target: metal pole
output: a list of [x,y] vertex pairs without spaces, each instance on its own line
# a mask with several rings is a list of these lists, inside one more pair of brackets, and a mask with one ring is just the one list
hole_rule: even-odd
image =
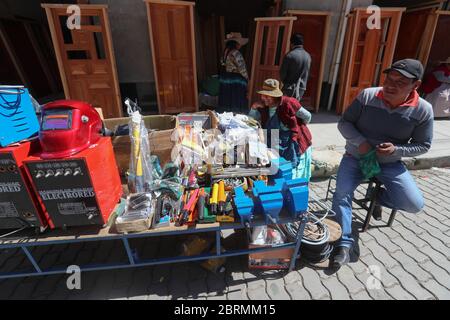
[[333,101],[337,78],[339,71],[340,62],[342,54],[345,36],[346,31],[347,27],[348,15],[350,11],[352,4],[352,0],[347,0],[344,15],[344,19],[343,23],[342,28],[340,31],[339,45],[337,54],[336,59],[333,66],[333,74],[331,88],[328,102],[327,111],[331,110],[332,101]]
[[42,271],[38,265],[34,258],[31,254],[27,248],[22,246],[21,248],[24,252],[29,260],[31,262],[37,273],[42,273]]

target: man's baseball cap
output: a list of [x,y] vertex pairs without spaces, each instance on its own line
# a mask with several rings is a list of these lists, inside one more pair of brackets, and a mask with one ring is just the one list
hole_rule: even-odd
[[404,76],[410,79],[422,79],[424,71],[423,65],[420,61],[413,59],[404,59],[395,62],[388,68],[383,71],[383,73],[387,73],[391,71],[396,71],[400,73]]

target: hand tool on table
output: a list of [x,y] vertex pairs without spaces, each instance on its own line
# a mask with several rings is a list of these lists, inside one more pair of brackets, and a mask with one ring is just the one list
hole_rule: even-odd
[[214,215],[218,214],[217,213],[218,195],[219,188],[219,184],[217,183],[216,182],[213,186],[212,196],[210,198],[210,203],[211,213]]

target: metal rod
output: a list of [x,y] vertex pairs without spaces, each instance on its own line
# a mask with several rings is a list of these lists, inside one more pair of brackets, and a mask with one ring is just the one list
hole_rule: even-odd
[[24,252],[29,260],[31,262],[37,273],[42,273],[42,271],[38,265],[34,258],[27,248],[22,246],[21,248]]
[[219,256],[221,255],[221,233],[218,229],[218,231],[216,231],[216,255]]
[[125,248],[131,265],[135,265],[134,257],[133,257],[129,243],[127,238],[123,238],[122,240]]
[[301,222],[297,232],[296,242],[294,251],[291,260],[289,270],[290,273],[295,267],[296,261],[298,256],[302,238],[303,238],[304,230],[306,225],[307,219],[307,217],[305,213],[301,218]]

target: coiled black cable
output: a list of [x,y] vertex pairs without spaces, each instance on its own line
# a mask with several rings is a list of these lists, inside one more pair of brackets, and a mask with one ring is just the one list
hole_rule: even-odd
[[[5,114],[1,112],[0,113],[3,117],[9,118],[15,115],[18,111],[20,104],[21,106],[21,101],[22,95],[26,91],[22,88],[0,88],[0,99],[4,102],[0,102],[0,107],[8,111],[14,110],[11,114]],[[3,94],[16,95],[17,97],[15,101],[9,101],[4,98]],[[18,91],[11,91],[9,90],[14,89]]]
[[[308,219],[306,223],[305,231],[301,241],[302,241],[300,252],[301,253],[300,258],[307,262],[314,264],[326,261],[330,257],[334,247],[329,242],[330,234],[327,226],[323,221],[324,218],[320,219],[311,213],[308,213]],[[295,241],[300,223],[296,222],[294,223],[290,223],[280,226],[290,241]],[[315,226],[317,230],[313,230]]]

